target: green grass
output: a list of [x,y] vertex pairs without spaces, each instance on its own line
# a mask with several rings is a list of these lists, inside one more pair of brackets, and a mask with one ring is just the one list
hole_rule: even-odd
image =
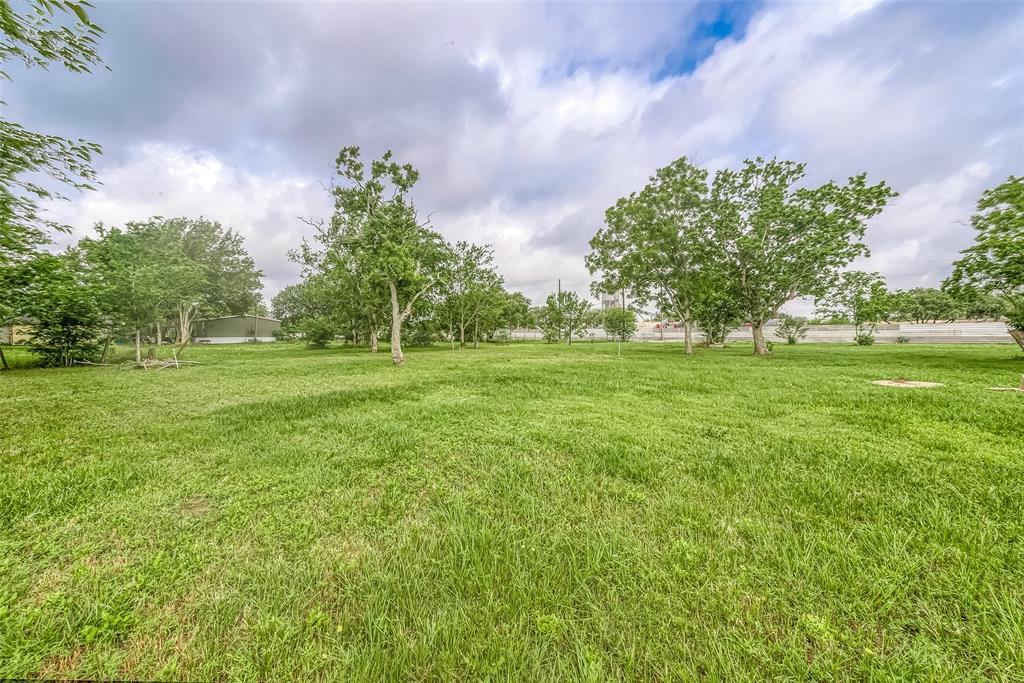
[[[406,368],[391,367],[387,355],[275,345],[193,349],[196,368],[148,372],[115,368],[13,371],[0,375],[0,676],[96,677],[173,680],[514,679],[518,680],[865,679],[1022,680],[1024,670],[1024,397],[987,388],[1018,383],[1024,364],[1014,346],[777,346],[774,358],[754,359],[742,345],[683,357],[677,345],[629,344],[618,359],[613,344],[578,344],[570,348],[528,344],[461,351],[411,350]],[[902,377],[943,382],[938,390],[882,388],[869,380]]]

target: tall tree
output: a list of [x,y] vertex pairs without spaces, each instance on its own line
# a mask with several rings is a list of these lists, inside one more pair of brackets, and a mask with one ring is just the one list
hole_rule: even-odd
[[[97,144],[28,130],[19,124],[0,117],[0,323],[24,315],[31,301],[26,297],[30,289],[39,287],[36,278],[56,273],[47,257],[38,263],[31,262],[40,256],[40,247],[50,242],[49,232],[68,228],[43,217],[38,201],[64,198],[55,188],[61,186],[75,190],[90,190],[96,177],[90,162],[101,150]],[[102,63],[95,44],[102,31],[88,17],[89,2],[69,1],[28,0],[17,7],[7,0],[0,0],[0,80],[9,80],[10,76],[3,65],[14,60],[27,68],[45,68],[56,63],[73,72],[85,72]],[[39,176],[50,178],[51,183],[39,183]],[[6,368],[6,361],[0,348],[0,363]]]
[[976,232],[974,245],[962,252],[963,256],[954,263],[953,273],[944,285],[946,289],[961,296],[979,292],[998,297],[1004,304],[1009,333],[1024,350],[1024,176],[1010,176],[1005,182],[983,193],[971,218],[971,224]]
[[862,241],[868,219],[878,214],[896,193],[884,183],[868,186],[865,173],[851,177],[845,185],[830,182],[815,188],[796,186],[805,176],[805,166],[789,161],[758,159],[746,161],[740,171],[723,170],[716,173],[709,202],[709,214],[712,237],[718,253],[712,257],[724,268],[725,278],[751,326],[756,355],[768,355],[763,329],[765,323],[776,316],[785,303],[801,296],[822,297],[836,280],[841,269],[868,249]]
[[175,296],[175,286],[184,276],[191,280],[198,277],[198,272],[181,273],[179,267],[185,261],[179,245],[170,239],[156,224],[130,223],[124,228],[96,225],[97,237],[81,239],[76,248],[82,252],[91,279],[101,294],[101,308],[112,326],[130,332],[134,338],[136,363],[142,362],[142,338],[145,330],[168,313]]
[[447,248],[439,234],[418,222],[416,210],[408,194],[420,176],[414,166],[394,162],[390,151],[371,163],[368,170],[360,158],[360,148],[353,146],[342,148],[334,163],[338,178],[331,188],[335,209],[329,225],[318,227],[321,252],[306,246],[303,260],[322,271],[325,263],[351,263],[349,272],[356,272],[369,291],[367,295],[374,301],[383,296],[389,305],[391,328],[390,339],[392,360],[397,365],[406,361],[401,346],[402,326],[412,313],[417,301],[442,278],[441,266],[447,257]]
[[[182,262],[174,264],[174,285],[172,295],[180,353],[190,341],[193,323],[201,316],[255,314],[261,301],[262,274],[246,251],[243,237],[230,229],[225,229],[217,222],[202,218],[155,218],[150,221],[167,233],[169,240],[179,243]],[[168,258],[179,253],[178,249],[170,248]]]
[[692,328],[696,306],[716,281],[714,277],[715,261],[708,256],[711,250],[706,218],[707,194],[707,173],[684,157],[657,171],[643,190],[619,201],[606,211],[605,225],[590,242],[591,251],[587,258],[587,266],[591,273],[601,273],[598,288],[606,292],[626,291],[632,300],[640,302],[656,301],[684,325],[684,353],[693,354]]

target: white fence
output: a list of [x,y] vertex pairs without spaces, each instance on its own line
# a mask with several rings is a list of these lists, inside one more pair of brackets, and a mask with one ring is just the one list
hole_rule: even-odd
[[[905,337],[912,343],[1014,343],[1003,322],[956,321],[951,323],[898,323],[882,325],[875,330],[875,343],[896,343],[900,337]],[[633,339],[639,341],[655,341],[678,342],[684,338],[682,327],[673,323],[641,322]],[[853,325],[811,325],[804,341],[822,343],[852,343],[855,335]],[[514,341],[544,339],[540,329],[514,329],[511,336]],[[748,325],[732,331],[726,339],[731,342],[749,342],[753,339]],[[602,328],[590,328],[581,339],[605,340],[610,338]],[[771,324],[765,326],[765,335],[767,339],[778,342],[784,341],[776,335],[776,326]],[[695,328],[693,341],[698,342],[704,339]]]

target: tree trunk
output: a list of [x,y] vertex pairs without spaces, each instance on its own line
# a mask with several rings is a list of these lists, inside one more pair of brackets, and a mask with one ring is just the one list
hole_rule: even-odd
[[465,325],[460,323],[459,327],[460,331],[459,346],[460,349],[464,348],[465,344]]
[[478,326],[478,322],[474,322],[473,345],[474,349],[478,349],[478,337],[479,331]]
[[392,311],[391,354],[393,363],[396,365],[404,364],[405,360],[401,347],[401,326],[403,320],[399,306],[397,290],[394,283],[389,283],[391,305]]
[[0,345],[0,364],[4,370],[10,370],[10,367],[6,358],[4,354],[2,345]]
[[691,321],[687,319],[683,324],[684,328],[684,351],[686,355],[693,355],[692,332],[692,325]]
[[103,349],[101,354],[100,363],[104,363],[106,359],[109,347],[111,340],[112,335],[109,330],[104,343]]
[[1008,331],[1012,337],[1024,351],[1024,329],[1012,329]]
[[180,343],[175,356],[180,356],[190,341],[193,312],[186,308],[179,307],[179,339]]
[[162,325],[160,321],[155,322],[156,328],[156,345],[161,347],[162,343]]
[[370,340],[370,353],[378,353],[378,333],[375,328],[371,328],[369,336]]
[[135,335],[135,359],[137,364],[141,364],[142,360],[141,349],[141,330],[137,328]]
[[767,356],[769,353],[763,331],[763,323],[757,322],[752,324],[752,332],[754,344],[754,355],[759,356]]

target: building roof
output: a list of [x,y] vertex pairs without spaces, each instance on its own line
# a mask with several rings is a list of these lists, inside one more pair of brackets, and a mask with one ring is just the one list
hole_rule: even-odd
[[265,316],[257,316],[249,314],[241,314],[237,315],[232,315],[198,319],[194,322],[206,322],[216,320],[244,318],[256,318],[260,320],[264,320],[274,322],[281,322],[280,320]]

